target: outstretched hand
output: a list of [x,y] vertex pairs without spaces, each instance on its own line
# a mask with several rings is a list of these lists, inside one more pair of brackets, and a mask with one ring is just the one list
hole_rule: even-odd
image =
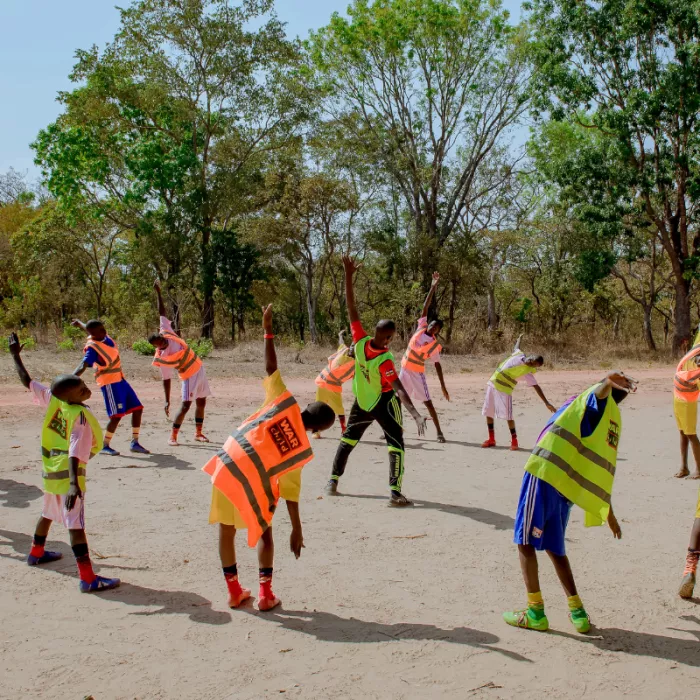
[[438,285],[440,278],[440,274],[436,271],[434,271],[432,277],[432,286],[435,287]]
[[12,332],[8,338],[8,350],[10,354],[14,357],[19,357],[22,350],[25,344],[20,344],[19,338],[15,332]]
[[348,255],[344,255],[342,259],[343,264],[346,275],[352,275],[360,269],[362,263],[357,263]]
[[628,377],[623,371],[613,371],[608,374],[605,379],[612,387],[633,393],[637,390],[637,382],[634,378]]
[[419,414],[415,417],[415,421],[417,426],[418,436],[422,438],[425,434],[427,423],[426,418]]
[[263,314],[262,323],[265,333],[272,333],[272,321],[273,317],[272,312],[272,304],[270,304],[265,307],[262,307]]

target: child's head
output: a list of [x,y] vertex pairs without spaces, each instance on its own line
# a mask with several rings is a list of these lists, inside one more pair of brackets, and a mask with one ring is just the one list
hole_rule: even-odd
[[91,395],[91,391],[80,377],[70,374],[60,375],[53,380],[51,387],[51,393],[60,400],[70,404],[80,404],[88,400]]
[[377,324],[375,328],[375,335],[373,339],[373,344],[379,348],[387,348],[389,345],[396,331],[396,327],[394,321],[385,319],[380,321]]
[[329,429],[335,421],[335,414],[332,408],[325,403],[321,402],[315,402],[308,405],[302,413],[302,421],[307,431],[320,432]]
[[148,342],[155,347],[159,349],[163,349],[167,348],[168,344],[168,340],[157,333],[153,333],[148,338]]
[[544,363],[544,358],[540,355],[530,355],[525,358],[524,364],[531,367],[538,367],[536,368],[542,367]]
[[87,322],[85,326],[86,330],[91,337],[98,342],[103,340],[107,335],[106,329],[101,321],[96,319],[92,319]]
[[443,321],[439,319],[434,319],[436,320],[431,321],[426,330],[427,334],[434,338],[441,332],[444,324]]

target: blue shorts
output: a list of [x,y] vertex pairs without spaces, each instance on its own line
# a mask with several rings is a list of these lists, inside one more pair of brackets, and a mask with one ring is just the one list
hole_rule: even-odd
[[101,387],[108,418],[121,417],[139,410],[143,407],[132,387],[125,379],[120,381]]
[[548,483],[526,472],[523,478],[515,523],[514,544],[529,545],[540,551],[547,550],[559,556],[565,556],[565,535],[572,504],[561,493]]

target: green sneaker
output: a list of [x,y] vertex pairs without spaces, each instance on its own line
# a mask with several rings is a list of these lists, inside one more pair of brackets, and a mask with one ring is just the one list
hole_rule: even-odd
[[548,618],[543,614],[539,619],[530,608],[526,609],[503,613],[503,618],[505,622],[511,626],[539,631],[547,631],[549,627]]
[[588,633],[591,628],[590,619],[587,613],[583,607],[569,611],[569,618],[575,628],[579,633],[584,634]]

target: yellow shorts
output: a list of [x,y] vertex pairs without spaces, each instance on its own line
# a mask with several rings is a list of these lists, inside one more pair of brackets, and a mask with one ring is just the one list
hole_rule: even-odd
[[[238,509],[217,488],[213,487],[209,519],[209,524],[221,524],[233,526],[237,529],[248,529]],[[282,499],[295,502],[299,501],[301,486],[302,469],[296,469],[280,477],[280,495]]]
[[317,387],[316,397],[316,401],[325,403],[332,408],[336,415],[345,415],[342,399],[342,393],[338,392],[334,392],[324,387]]
[[697,431],[697,402],[690,402],[680,401],[674,397],[674,413],[679,430],[686,435],[695,435]]

